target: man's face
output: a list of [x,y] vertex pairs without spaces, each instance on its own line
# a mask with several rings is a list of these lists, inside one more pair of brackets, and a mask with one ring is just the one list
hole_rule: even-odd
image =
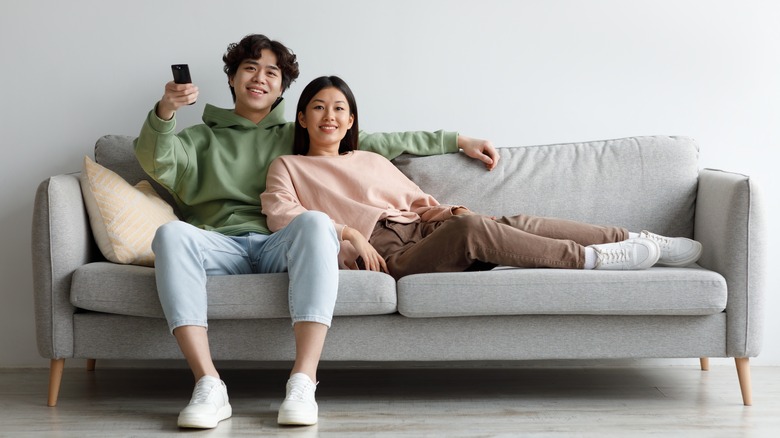
[[276,66],[277,58],[271,50],[263,49],[259,59],[247,59],[241,62],[235,75],[229,82],[234,89],[236,98],[235,107],[235,113],[256,123],[263,119],[271,111],[271,107],[282,94],[282,71]]

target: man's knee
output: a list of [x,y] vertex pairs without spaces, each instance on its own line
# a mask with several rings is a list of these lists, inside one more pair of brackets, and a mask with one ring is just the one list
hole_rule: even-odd
[[311,253],[324,254],[337,253],[340,245],[333,222],[326,214],[316,211],[308,211],[297,216],[286,228],[287,237],[291,242],[293,251],[300,251],[304,250]]
[[298,235],[307,235],[320,236],[329,234],[335,236],[335,228],[330,217],[324,213],[317,211],[307,211],[297,216],[288,226],[292,226]]
[[171,221],[159,227],[156,231],[152,243],[152,250],[156,253],[166,247],[173,245],[178,245],[190,235],[195,227],[183,221]]

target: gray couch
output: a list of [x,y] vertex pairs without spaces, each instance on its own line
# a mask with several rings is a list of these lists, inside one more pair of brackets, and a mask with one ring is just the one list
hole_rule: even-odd
[[[412,275],[395,282],[390,276],[376,272],[342,271],[334,320],[322,361],[408,362],[503,361],[550,359],[698,358],[706,370],[708,357],[735,357],[744,403],[750,405],[749,358],[761,352],[765,257],[762,206],[755,182],[748,176],[698,167],[698,145],[691,138],[656,136],[570,144],[501,148],[501,164],[492,172],[462,154],[422,157],[400,156],[394,164],[441,202],[466,205],[475,211],[492,215],[524,213],[624,226],[635,232],[647,229],[664,235],[694,237],[705,249],[698,265],[687,268],[657,268],[631,272],[498,268],[493,271]],[[93,368],[95,359],[181,359],[174,337],[169,334],[156,293],[154,268],[107,263],[94,243],[79,183],[79,174],[54,175],[39,184],[34,205],[32,244],[37,339],[40,355],[52,359],[49,405],[55,406],[65,358],[83,358]],[[208,283],[211,346],[215,360],[292,361],[294,349],[287,305],[287,273],[210,277]],[[132,136],[105,136],[95,146],[95,160],[133,183],[147,178],[132,154]]]

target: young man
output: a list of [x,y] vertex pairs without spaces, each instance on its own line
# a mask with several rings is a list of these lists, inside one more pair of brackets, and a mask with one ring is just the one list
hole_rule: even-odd
[[[134,146],[138,160],[149,175],[172,192],[185,221],[166,224],[158,229],[153,242],[158,293],[169,327],[194,375],[196,383],[191,400],[178,417],[179,427],[212,428],[232,414],[225,385],[220,379],[211,357],[207,335],[206,277],[210,275],[289,272],[291,313],[297,355],[287,385],[287,396],[279,408],[278,424],[310,425],[317,423],[318,409],[314,396],[317,381],[316,373],[327,331],[331,322],[338,286],[338,241],[332,221],[324,214],[312,212],[300,216],[283,229],[271,235],[261,210],[259,195],[264,191],[268,167],[275,157],[292,153],[294,123],[285,121],[282,94],[299,75],[296,57],[285,45],[261,35],[250,35],[229,47],[222,60],[236,107],[232,110],[206,105],[203,116],[204,123],[187,128],[176,134],[174,114],[178,109],[196,101],[199,89],[192,84],[167,83],[163,97],[148,115]],[[360,134],[361,147],[392,159],[404,152],[425,155],[462,151],[484,162],[489,171],[496,167],[499,157],[491,142],[460,136],[456,133],[438,131],[383,134]]]

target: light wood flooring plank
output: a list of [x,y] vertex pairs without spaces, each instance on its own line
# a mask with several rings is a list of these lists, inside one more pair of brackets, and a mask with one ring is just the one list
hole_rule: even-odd
[[46,407],[48,369],[0,369],[0,437],[128,437],[199,436],[342,437],[489,437],[546,436],[603,437],[607,436],[780,437],[780,367],[752,367],[754,406],[743,407],[735,368],[718,364],[705,373],[696,366],[611,367],[603,366],[503,367],[499,368],[321,369],[317,398],[321,412],[318,426],[297,428],[277,426],[276,412],[283,396],[287,370],[223,369],[222,378],[227,383],[234,415],[211,431],[179,430],[176,426],[177,413],[187,404],[194,383],[187,369],[102,369],[99,360],[95,372],[67,367],[64,373],[58,406]]

